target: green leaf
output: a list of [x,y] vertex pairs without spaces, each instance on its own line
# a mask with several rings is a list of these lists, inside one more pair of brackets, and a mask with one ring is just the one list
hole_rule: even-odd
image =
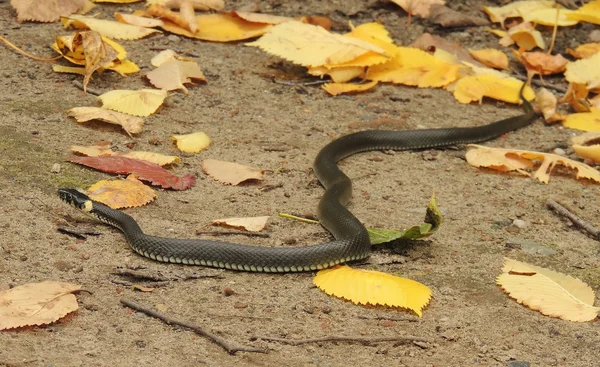
[[[437,205],[434,193],[427,208],[424,223],[418,226],[414,226],[403,230],[394,230],[374,228],[367,228],[370,237],[371,245],[375,245],[393,241],[399,239],[421,239],[433,235],[437,230],[443,221],[442,215]],[[283,213],[279,213],[279,216],[311,223],[318,223],[317,221],[306,219]]]

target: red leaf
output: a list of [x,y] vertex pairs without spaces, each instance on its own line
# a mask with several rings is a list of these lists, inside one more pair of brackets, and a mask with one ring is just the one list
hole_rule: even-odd
[[115,156],[103,156],[99,157],[75,157],[67,159],[68,161],[91,167],[104,172],[120,174],[135,174],[140,180],[147,181],[154,185],[175,190],[184,190],[189,188],[196,182],[196,178],[193,174],[188,174],[182,177],[179,177],[171,173],[157,164],[141,160]]

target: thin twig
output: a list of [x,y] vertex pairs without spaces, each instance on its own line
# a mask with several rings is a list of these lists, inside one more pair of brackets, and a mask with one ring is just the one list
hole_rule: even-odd
[[228,353],[233,355],[237,352],[244,352],[267,353],[269,352],[264,349],[246,346],[236,345],[234,343],[230,342],[219,336],[205,330],[199,326],[183,320],[172,318],[162,313],[145,306],[141,305],[129,300],[121,299],[120,302],[126,306],[138,311],[142,312],[150,316],[157,318],[170,325],[178,325],[192,330],[198,334],[211,340],[218,345],[225,349]]
[[273,79],[273,83],[289,86],[305,86],[318,85],[328,83],[330,82],[330,80],[326,80],[308,81],[289,81]]
[[559,214],[565,217],[570,220],[573,224],[582,229],[595,239],[600,241],[600,230],[595,227],[573,213],[553,199],[549,199],[546,201],[546,205],[551,208]]
[[[544,87],[546,88],[555,90],[562,93],[566,93],[567,89],[564,87],[548,83],[543,83],[542,81],[536,80],[531,80],[531,84],[533,84],[539,87]],[[515,78],[516,78],[523,81],[527,81],[529,79],[525,76],[522,76],[522,75],[515,73]]]
[[62,57],[63,57],[63,55],[59,55],[55,57],[51,58],[41,58],[30,54],[22,50],[2,36],[0,36],[0,41],[4,43],[9,47],[21,54],[29,58],[39,61],[49,62],[54,61]]
[[[103,93],[92,88],[86,88],[86,93],[98,96],[102,94],[104,94]],[[82,90],[84,90],[84,87],[81,81],[80,81],[76,79],[72,81],[72,84]]]
[[303,222],[314,224],[319,224],[319,221],[301,217],[285,213],[278,213],[279,216],[284,218],[297,220]]
[[412,336],[375,337],[363,337],[329,336],[316,338],[300,339],[290,339],[271,337],[265,337],[259,336],[258,339],[269,341],[273,341],[296,346],[303,344],[322,342],[336,342],[340,341],[347,342],[356,342],[364,344],[368,344],[389,341],[406,343],[417,342],[425,342],[432,343],[433,341],[427,338]]
[[250,237],[270,238],[270,235],[265,233],[248,232],[244,231],[205,231],[200,230],[196,231],[197,236],[198,235],[224,236],[231,235],[242,235]]
[[126,269],[116,269],[111,273],[114,275],[125,276],[132,277],[136,279],[143,279],[155,281],[159,282],[160,281],[169,281],[170,279],[166,277],[155,274],[151,274],[146,272],[139,271]]
[[381,320],[398,321],[419,322],[421,321],[421,319],[413,316],[394,316],[396,317],[390,316],[384,316],[368,317],[360,315],[356,316],[361,319],[372,320]]

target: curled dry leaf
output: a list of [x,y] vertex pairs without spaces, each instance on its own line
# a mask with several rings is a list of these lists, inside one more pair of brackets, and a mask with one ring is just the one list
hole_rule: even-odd
[[316,286],[327,294],[346,299],[356,304],[370,305],[379,305],[391,307],[400,307],[412,310],[421,318],[422,310],[429,302],[431,298],[431,289],[416,281],[391,275],[382,272],[358,269],[338,265],[332,268],[320,270],[312,281]]
[[557,106],[557,97],[551,92],[545,88],[540,88],[536,93],[536,97],[535,101],[541,111],[546,122],[550,123],[563,120],[565,116],[556,112]]
[[467,162],[472,165],[478,167],[485,167],[504,172],[516,171],[524,175],[531,176],[528,171],[534,167],[534,161],[541,161],[539,168],[535,170],[534,177],[538,180],[544,183],[548,183],[550,178],[550,174],[555,165],[559,164],[575,170],[577,179],[585,178],[600,183],[600,172],[585,164],[558,155],[546,153],[522,150],[493,148],[471,144],[467,146],[470,148],[466,155]]
[[11,0],[11,5],[17,12],[17,21],[20,22],[29,21],[52,22],[59,20],[61,16],[68,16],[82,9],[87,1],[83,0],[60,0],[50,1],[28,0]]
[[264,171],[251,168],[240,164],[212,159],[207,159],[202,161],[202,167],[205,173],[212,178],[223,183],[231,185],[236,185],[249,180],[263,180],[263,175]]
[[156,198],[156,194],[153,189],[145,185],[137,179],[135,175],[131,174],[124,180],[102,180],[92,185],[88,190],[89,197],[114,209],[137,207],[147,204]]
[[374,87],[379,82],[375,81],[365,83],[361,84],[341,83],[326,83],[321,87],[325,90],[330,94],[334,96],[341,94],[354,93],[359,92],[363,92]]
[[113,21],[98,19],[93,17],[89,17],[73,14],[68,17],[67,25],[73,24],[75,27],[80,28],[84,27],[98,32],[103,36],[116,39],[129,40],[139,39],[160,31],[153,29]]
[[147,89],[143,89],[141,90],[114,90],[103,94],[98,97],[102,102],[104,108],[121,112],[136,116],[148,116],[155,112],[162,104],[167,96],[167,91],[163,90]]
[[516,26],[515,26],[508,30],[508,36],[518,45],[520,49],[523,49],[527,51],[531,50],[537,47],[541,49],[546,49],[546,44],[542,35],[539,31],[535,30],[531,24],[527,22],[524,22]]
[[171,21],[165,20],[162,28],[172,33],[192,38],[216,42],[230,42],[254,38],[264,34],[273,26],[270,24],[249,22],[237,16],[226,13],[218,14],[204,14],[196,16],[198,23],[198,30],[195,34]]
[[[430,7],[429,20],[433,23],[441,25],[443,27],[462,27],[477,26],[488,25],[489,21],[486,19],[465,14],[442,5],[435,4]],[[415,3],[417,1],[411,0]]]
[[572,146],[575,152],[580,156],[586,158],[591,159],[596,162],[600,162],[600,130],[595,132],[590,132],[571,138],[573,144]]
[[549,9],[554,9],[554,1],[516,1],[501,7],[490,7],[484,6],[483,9],[488,15],[491,21],[495,23],[500,23],[504,26],[504,21],[509,18],[523,17],[523,14],[528,14],[538,10]]
[[147,13],[153,16],[161,18],[163,21],[163,28],[167,22],[171,22],[184,29],[191,32],[193,35],[198,29],[198,24],[194,13],[192,17],[190,13],[190,9],[193,14],[193,8],[190,8],[189,3],[184,3],[184,10],[181,12],[175,12],[164,6],[159,4],[152,4],[146,9]]
[[118,112],[96,107],[77,107],[70,109],[66,112],[68,116],[75,118],[77,122],[84,122],[92,120],[99,120],[114,124],[119,125],[129,134],[137,134],[142,131],[143,119]]
[[560,54],[554,55],[549,55],[543,52],[520,52],[513,49],[513,52],[518,61],[522,63],[527,69],[528,73],[532,72],[543,75],[549,75],[564,72],[569,61]]
[[369,51],[385,55],[385,50],[381,47],[357,38],[331,33],[321,27],[294,21],[277,24],[265,35],[256,41],[245,45],[260,48],[264,51],[275,55],[302,66],[317,66],[329,64],[338,64],[349,61]]
[[224,0],[147,0],[146,2],[149,4],[159,4],[171,9],[179,9],[182,3],[186,2],[191,4],[195,10],[205,11],[210,10],[214,10],[219,11],[224,8]]
[[206,81],[205,77],[201,69],[195,61],[170,60],[163,63],[156,69],[145,75],[153,85],[158,88],[170,91],[172,90],[183,89],[186,94],[188,93],[188,89],[184,86],[184,83],[192,83],[192,80]]
[[595,297],[594,292],[590,286],[576,278],[544,268],[507,258],[502,269],[503,273],[497,277],[496,281],[509,296],[524,305],[545,315],[571,321],[583,322],[595,319],[600,311],[600,307],[593,307]]
[[263,230],[266,225],[268,220],[271,216],[261,216],[257,217],[228,218],[214,220],[210,223],[214,225],[219,225],[225,227],[234,228],[248,231],[253,232],[258,232]]
[[203,132],[196,132],[191,134],[181,135],[175,135],[171,136],[171,140],[177,143],[177,147],[180,151],[188,153],[198,153],[203,150],[210,146],[210,138]]
[[68,283],[49,281],[27,284],[15,287],[4,291],[0,291],[0,330],[8,329],[32,325],[43,325],[51,323],[78,309],[77,299],[72,293],[81,289],[81,286]]
[[84,165],[105,172],[119,174],[135,174],[139,179],[164,188],[176,190],[185,190],[191,187],[196,182],[196,178],[193,174],[188,174],[182,177],[178,177],[160,166],[156,164],[140,160],[123,157],[101,156],[103,157],[74,157],[66,160],[71,162]]
[[578,112],[590,112],[591,105],[590,102],[592,101],[587,99],[589,92],[585,84],[574,83],[570,83],[568,88],[564,95],[558,102],[561,103],[569,103],[574,110]]
[[104,156],[121,156],[134,159],[143,160],[163,166],[179,163],[181,161],[179,157],[175,156],[169,156],[152,152],[140,151],[118,152],[112,151],[110,146],[107,143],[106,145],[86,146],[71,146],[70,150],[75,153],[93,157]]

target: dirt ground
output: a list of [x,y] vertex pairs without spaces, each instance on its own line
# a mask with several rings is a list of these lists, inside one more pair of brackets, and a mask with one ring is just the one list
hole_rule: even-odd
[[[377,250],[369,260],[352,266],[383,271],[413,279],[432,287],[434,297],[420,319],[403,310],[358,306],[328,296],[311,285],[314,274],[255,274],[163,264],[140,257],[131,251],[120,232],[82,215],[61,202],[55,192],[60,187],[86,187],[111,176],[65,162],[71,144],[89,145],[106,140],[125,151],[131,142],[135,149],[178,155],[169,138],[171,134],[204,131],[212,138],[212,146],[198,155],[181,155],[184,163],[175,169],[176,174],[195,173],[199,182],[188,191],[158,191],[158,199],[149,206],[128,210],[150,234],[194,238],[195,229],[218,217],[272,215],[265,239],[243,236],[225,237],[234,242],[261,245],[288,246],[326,242],[331,236],[321,227],[278,218],[277,212],[312,214],[323,191],[309,169],[316,154],[330,140],[353,131],[372,128],[405,129],[468,126],[486,123],[521,113],[517,107],[486,101],[481,105],[461,105],[447,91],[381,84],[370,93],[332,98],[317,86],[291,86],[274,83],[273,79],[307,80],[304,70],[242,43],[224,44],[201,42],[164,34],[124,43],[129,57],[147,73],[156,48],[170,48],[180,52],[190,50],[209,78],[207,84],[191,87],[189,95],[174,92],[157,114],[147,118],[143,133],[132,139],[117,128],[103,124],[78,124],[64,114],[70,107],[99,105],[94,95],[86,95],[71,82],[80,77],[52,72],[50,64],[27,59],[1,46],[0,112],[0,289],[48,279],[76,283],[88,290],[78,294],[79,311],[49,326],[0,332],[0,365],[15,366],[451,366],[598,366],[598,322],[576,323],[550,318],[521,306],[503,294],[494,281],[506,256],[577,276],[597,290],[600,286],[598,244],[544,207],[547,198],[557,199],[592,222],[600,216],[598,186],[576,180],[569,174],[556,174],[547,186],[529,178],[472,168],[463,159],[464,149],[397,153],[370,152],[349,158],[340,164],[354,181],[354,198],[349,208],[369,227],[402,228],[419,223],[434,189],[446,220],[438,233],[426,241],[393,244]],[[269,1],[258,2],[262,12],[291,16],[315,14],[331,16],[337,31],[345,31],[348,19],[357,24],[380,20],[399,44],[407,44],[426,31],[474,48],[495,47],[498,40],[480,27],[448,30],[415,18],[408,28],[406,14],[394,4],[376,1]],[[49,44],[54,36],[71,33],[58,24],[18,23],[8,1],[0,1],[0,34],[32,54],[50,56]],[[210,331],[239,344],[269,349],[269,354],[241,353],[230,355],[208,339],[121,306],[121,297],[164,310],[168,314],[203,326]],[[559,147],[567,149],[573,131],[538,123],[486,144],[550,152]],[[201,173],[200,162],[209,157],[268,169],[264,182],[233,187],[220,184]],[[352,342],[320,342],[295,346],[262,340],[262,336],[285,338],[316,338],[330,335],[364,337],[418,336],[429,340],[417,343],[381,342],[368,345]],[[148,293],[118,283],[125,279],[112,274],[117,268],[132,268],[168,277],[196,275],[198,279],[173,281]],[[94,79],[89,87],[102,91],[150,87],[139,74],[125,78],[108,72]],[[593,26],[585,25],[560,30],[556,48],[559,52],[584,42]],[[451,1],[453,9],[481,17],[480,6],[500,1]],[[57,227],[66,224],[100,233],[83,240],[58,232]],[[99,5],[104,17],[141,8],[143,4],[121,5]],[[227,10],[246,5],[241,1],[227,1]],[[527,223],[521,230],[511,223],[517,218]],[[61,164],[60,174],[50,171],[55,163]],[[225,296],[224,288],[231,288],[235,295]]]

